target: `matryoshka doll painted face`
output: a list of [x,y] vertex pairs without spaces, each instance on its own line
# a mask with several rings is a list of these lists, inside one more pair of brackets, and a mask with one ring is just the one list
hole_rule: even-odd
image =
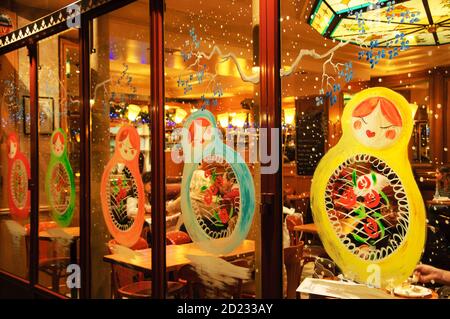
[[64,138],[61,132],[56,132],[58,133],[55,133],[52,139],[52,150],[54,154],[58,157],[62,156],[62,155],[64,152],[65,145],[64,144]]
[[132,130],[124,129],[119,132],[117,140],[117,145],[120,155],[123,159],[127,161],[131,161],[138,155],[139,151],[139,146],[140,140],[138,135],[134,134]]
[[374,97],[365,100],[354,109],[352,115],[352,130],[354,135],[359,142],[365,146],[378,149],[386,148],[398,140],[402,129],[402,119],[396,106],[390,101],[382,97]]
[[16,136],[14,135],[10,135],[8,141],[8,157],[9,159],[13,159],[16,155],[18,147],[18,141]]

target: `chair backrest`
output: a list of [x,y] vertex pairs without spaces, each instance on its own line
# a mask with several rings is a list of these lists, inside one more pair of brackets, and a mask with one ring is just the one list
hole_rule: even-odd
[[[39,257],[40,259],[44,259],[50,257],[49,254],[51,251],[55,249],[54,244],[52,241],[46,240],[39,240]],[[59,227],[55,221],[46,221],[44,222],[39,222],[39,226],[38,232],[46,231],[46,230]],[[26,248],[27,254],[27,259],[29,255],[29,246],[31,226],[30,224],[26,224],[24,227],[26,232],[25,241]]]
[[206,295],[205,287],[202,280],[199,275],[194,266],[188,264],[181,267],[178,272],[178,276],[179,280],[184,282],[186,284],[188,296],[189,299],[204,299]]
[[303,266],[301,262],[302,258],[304,244],[305,243],[301,242],[297,245],[284,248],[284,253],[283,257],[286,270],[287,280],[287,299],[295,299],[296,295],[296,290],[300,283],[301,275]]
[[297,214],[293,215],[288,215],[285,220],[289,235],[290,241],[290,245],[293,246],[299,244],[301,235],[300,233],[294,230],[294,227],[303,224],[303,219],[301,215]]
[[[118,295],[117,290],[122,287],[137,281],[142,281],[144,277],[142,272],[135,271],[115,264],[111,264],[112,270],[112,279],[113,291],[116,297]],[[139,250],[148,248],[147,242],[144,238],[140,238],[130,249],[135,250]],[[112,246],[117,244],[116,240],[113,239],[108,242],[108,249],[110,254],[112,254]]]
[[166,233],[167,245],[178,245],[185,244],[193,242],[192,241],[190,237],[186,232],[180,231],[170,231]]

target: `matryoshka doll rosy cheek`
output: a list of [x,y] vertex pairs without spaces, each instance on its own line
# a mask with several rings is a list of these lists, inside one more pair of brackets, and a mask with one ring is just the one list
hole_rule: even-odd
[[395,131],[396,130],[390,129],[386,131],[385,136],[386,138],[390,140],[394,140],[397,134]]

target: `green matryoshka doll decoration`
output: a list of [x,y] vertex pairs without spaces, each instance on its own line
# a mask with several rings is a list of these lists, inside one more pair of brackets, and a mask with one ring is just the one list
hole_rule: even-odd
[[50,140],[51,152],[50,162],[47,169],[45,184],[46,186],[46,192],[53,218],[59,226],[66,227],[70,225],[72,220],[75,203],[75,186],[74,175],[68,158],[67,149],[67,137],[64,131],[60,127],[53,132]]

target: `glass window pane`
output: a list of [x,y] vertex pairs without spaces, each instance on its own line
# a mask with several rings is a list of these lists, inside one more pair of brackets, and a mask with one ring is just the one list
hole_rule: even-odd
[[[80,181],[80,97],[79,90],[80,68],[80,55],[78,41],[78,30],[70,30],[45,39],[39,42],[38,67],[39,101],[38,121],[39,135],[39,284],[65,296],[76,298],[78,294],[80,275],[79,261],[80,207],[79,195]],[[71,279],[67,282],[68,276],[72,274]]]
[[[448,160],[448,100],[445,92],[448,85],[448,48],[444,45],[448,40],[443,24],[450,17],[447,11],[433,13],[434,8],[442,6],[440,1],[408,1],[401,4],[391,1],[309,1],[281,0],[282,47],[281,51],[282,107],[284,112],[283,137],[283,190],[286,208],[285,223],[290,235],[291,245],[305,241],[302,280],[307,277],[335,276],[341,272],[348,278],[366,283],[372,280],[382,286],[408,278],[418,260],[448,268],[448,227],[437,225],[444,217],[433,198],[445,198]],[[370,266],[381,267],[381,271],[370,276],[369,261],[374,261]],[[437,25],[423,30],[422,25],[434,25],[428,20],[432,16]],[[313,262],[319,255],[333,261]],[[425,216],[430,223],[425,240]],[[401,249],[410,250],[402,257]],[[384,264],[378,261],[386,257]]]
[[[92,298],[150,297],[151,251],[147,235],[150,216],[149,189],[143,187],[150,171],[150,129],[149,115],[150,93],[149,30],[149,1],[139,1],[99,17],[93,20],[93,46],[90,58],[91,106],[91,228]],[[103,257],[113,254],[111,258]]]
[[[258,45],[257,25],[259,20],[258,1],[235,1],[222,4],[192,1],[166,1],[165,25],[166,155],[166,191],[167,271],[170,286],[176,278],[182,279],[192,290],[184,297],[223,298],[259,296],[259,240],[260,166],[258,162],[257,149],[259,118],[259,101],[258,92],[259,58],[255,49]],[[183,297],[173,291],[169,291],[169,297]]]
[[0,137],[1,148],[0,163],[1,172],[0,179],[1,192],[0,199],[0,234],[2,245],[0,252],[0,268],[11,273],[24,278],[29,278],[28,266],[30,243],[30,217],[30,193],[28,189],[28,181],[30,177],[30,135],[25,131],[26,123],[29,119],[29,104],[30,100],[29,81],[29,61],[27,49],[22,48],[10,53],[0,56],[0,63],[2,70],[0,77],[0,114],[1,118]]

